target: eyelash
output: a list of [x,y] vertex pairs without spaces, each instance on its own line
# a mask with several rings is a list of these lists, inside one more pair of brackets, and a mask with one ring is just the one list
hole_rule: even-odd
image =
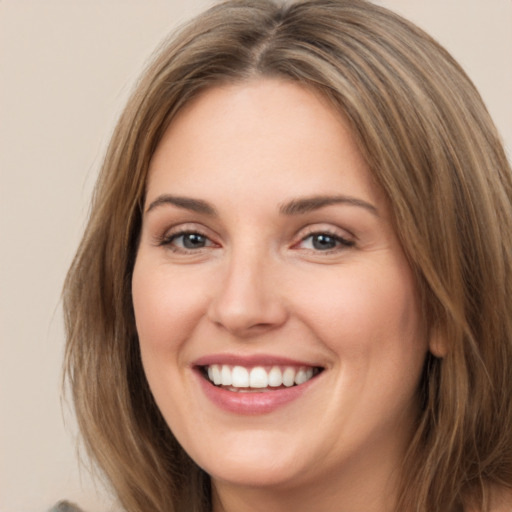
[[[217,245],[205,234],[198,230],[189,229],[185,229],[165,235],[157,241],[159,246],[165,246],[175,253],[186,254],[191,254],[200,252],[200,251]],[[329,230],[317,230],[308,233],[304,236],[296,243],[292,245],[292,248],[297,248],[306,241],[315,237],[325,237],[335,243],[335,247],[323,249],[315,248],[312,241],[313,247],[303,249],[316,253],[321,253],[328,254],[352,247],[356,244],[353,240],[349,240]],[[177,239],[193,235],[204,239],[205,245],[193,248],[181,247],[174,245]]]
[[[158,246],[164,246],[168,248],[173,252],[185,254],[196,253],[203,249],[216,245],[208,236],[204,234],[197,230],[187,229],[164,235],[158,242]],[[188,235],[194,235],[203,238],[206,242],[207,245],[198,248],[194,248],[178,247],[174,243],[177,239],[186,237]]]
[[332,232],[328,230],[317,230],[309,233],[300,240],[295,246],[299,245],[303,243],[307,240],[311,238],[318,237],[325,237],[331,239],[335,242],[336,246],[328,249],[308,248],[307,250],[320,253],[327,253],[327,254],[335,252],[352,247],[356,244],[353,240],[349,240],[343,237],[336,233]]

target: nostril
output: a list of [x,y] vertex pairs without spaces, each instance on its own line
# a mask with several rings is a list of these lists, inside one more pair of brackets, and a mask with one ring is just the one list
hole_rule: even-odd
[[213,292],[207,315],[214,324],[237,336],[243,337],[256,335],[283,325],[286,321],[288,313],[281,296],[276,292],[277,288],[275,281],[265,277],[265,271],[261,267],[261,261],[254,261],[254,255],[244,253],[238,255],[236,263],[232,262],[232,266],[226,276],[219,276],[219,288]]

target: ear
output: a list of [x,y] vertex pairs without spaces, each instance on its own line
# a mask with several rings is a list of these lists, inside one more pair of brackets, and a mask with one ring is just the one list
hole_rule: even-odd
[[439,358],[443,358],[447,355],[448,349],[446,338],[439,326],[434,326],[431,330],[429,338],[429,350],[433,356]]

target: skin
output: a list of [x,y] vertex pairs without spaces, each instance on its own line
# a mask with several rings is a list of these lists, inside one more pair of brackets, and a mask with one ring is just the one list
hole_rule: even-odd
[[[422,321],[414,278],[392,227],[387,201],[373,180],[344,119],[317,94],[298,85],[274,79],[256,79],[250,82],[209,89],[184,108],[168,128],[151,161],[141,237],[133,275],[133,300],[144,368],[153,394],[171,430],[190,456],[212,476],[214,511],[298,511],[374,512],[392,510],[401,462],[413,429],[417,410],[417,389],[428,345]],[[267,414],[247,415],[224,411],[205,396],[193,364],[198,358],[214,354],[287,356],[325,369],[299,398]],[[281,212],[283,204],[315,196],[334,196],[351,199],[292,214]],[[204,201],[216,212],[194,211],[186,204],[176,205],[162,199],[165,194]],[[186,249],[183,231],[199,233],[203,244]],[[313,233],[326,233],[333,247],[319,247]]]

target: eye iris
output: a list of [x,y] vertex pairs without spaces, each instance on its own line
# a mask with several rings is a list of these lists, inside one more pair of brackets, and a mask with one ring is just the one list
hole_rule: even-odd
[[205,246],[206,242],[206,238],[202,235],[195,233],[189,233],[183,236],[183,246],[188,249],[192,249],[201,248]]
[[332,236],[324,234],[313,235],[312,243],[313,247],[318,250],[326,250],[335,248],[337,243],[336,239]]

